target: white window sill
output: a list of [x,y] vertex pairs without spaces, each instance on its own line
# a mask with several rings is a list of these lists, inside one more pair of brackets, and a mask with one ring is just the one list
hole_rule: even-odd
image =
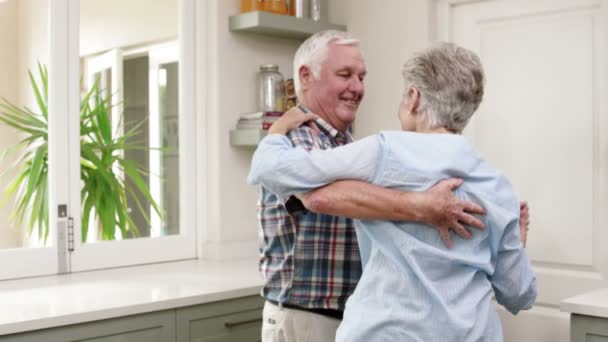
[[258,294],[263,285],[255,260],[220,261],[190,260],[184,261],[51,276],[7,281],[0,282],[0,335],[36,330],[169,309]]

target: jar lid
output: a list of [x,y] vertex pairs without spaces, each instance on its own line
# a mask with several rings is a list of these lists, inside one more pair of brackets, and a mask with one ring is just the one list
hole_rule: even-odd
[[260,66],[260,70],[263,71],[278,71],[279,67],[277,64],[263,64],[261,65]]

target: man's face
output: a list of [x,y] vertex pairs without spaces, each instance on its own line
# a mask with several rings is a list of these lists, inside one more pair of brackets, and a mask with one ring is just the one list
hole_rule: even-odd
[[356,112],[364,95],[364,86],[363,81],[366,74],[366,67],[358,46],[329,44],[327,54],[321,66],[319,78],[315,79],[311,76],[302,82],[302,86],[307,106],[333,126],[340,131],[345,132],[355,119]]

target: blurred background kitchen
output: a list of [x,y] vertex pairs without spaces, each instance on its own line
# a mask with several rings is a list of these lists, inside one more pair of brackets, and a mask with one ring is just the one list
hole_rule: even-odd
[[[346,29],[359,38],[367,65],[366,93],[353,130],[358,138],[386,129],[398,129],[397,104],[402,92],[401,63],[436,40],[452,41],[479,53],[487,74],[486,97],[466,133],[494,166],[503,170],[532,209],[527,248],[538,276],[539,296],[535,308],[515,317],[500,309],[506,341],[570,341],[572,312],[585,321],[596,336],[608,336],[604,320],[608,315],[608,295],[604,291],[564,302],[567,298],[608,287],[608,229],[608,121],[608,0],[383,0],[258,1],[130,0],[0,0],[0,112],[25,116],[26,122],[4,114],[0,132],[2,198],[11,188],[0,213],[0,280],[0,322],[0,335],[98,322],[166,311],[183,318],[189,305],[201,305],[199,319],[216,319],[203,313],[215,302],[236,320],[217,319],[222,332],[244,342],[259,325],[257,294],[261,285],[257,270],[256,189],[245,184],[253,149],[275,117],[295,103],[291,87],[293,53],[307,36],[323,28]],[[67,285],[56,293],[77,293],[78,305],[63,307],[46,292],[35,292],[44,300],[37,302],[30,290],[47,288],[41,284]],[[100,284],[88,291],[77,291],[57,273],[71,273],[73,281]],[[108,307],[97,306],[95,294],[110,290],[115,295]],[[117,274],[86,276],[79,272],[113,268]],[[126,295],[122,286],[105,282],[112,277],[134,285]],[[163,335],[155,335],[161,341],[178,329],[164,326]],[[123,267],[147,264],[145,271],[131,271]],[[164,284],[146,286],[140,275]],[[192,260],[193,265],[163,263],[181,260]],[[27,305],[15,298],[33,298]],[[212,336],[207,327],[200,336]]]

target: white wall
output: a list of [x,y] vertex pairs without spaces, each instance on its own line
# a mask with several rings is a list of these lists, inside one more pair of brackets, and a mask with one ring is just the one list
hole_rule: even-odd
[[[17,0],[10,0],[0,4],[0,76],[0,98],[4,98],[12,102],[16,102],[18,97],[17,87],[15,85],[17,81],[18,52],[17,35]],[[0,210],[0,249],[18,246],[20,238],[20,233],[11,226],[8,222],[8,218],[10,213],[10,204]],[[16,141],[17,137],[15,130],[0,124],[0,151],[4,151],[8,145],[9,146]],[[5,188],[4,183],[6,178],[3,177],[0,181],[0,190]],[[3,168],[10,163],[3,162]],[[0,198],[3,198],[3,192],[0,192]]]
[[17,57],[17,5],[16,0],[10,0],[0,4],[0,74],[4,76],[0,78],[0,96],[15,102],[17,96],[17,92],[14,84],[16,77]]
[[178,0],[156,0],[152,2],[145,0],[80,0],[80,55],[84,56],[118,47],[132,46],[148,42],[155,42],[177,38],[178,18]]
[[[9,0],[0,4],[0,66],[0,74],[3,78],[0,82],[0,96],[5,97],[12,102],[21,106],[25,105],[38,112],[34,98],[32,94],[27,72],[30,68],[37,76],[37,62],[48,64],[48,0]],[[12,203],[8,202],[6,207],[0,210],[0,248],[13,247],[21,247],[25,231],[8,222]],[[17,132],[13,129],[0,124],[0,151],[4,150],[20,139]],[[12,178],[12,173],[7,173],[5,178],[0,179],[1,196],[3,197],[6,185]],[[12,163],[12,159],[7,159],[3,165],[3,170]]]
[[[152,7],[146,0],[80,0],[80,56],[102,52],[114,48],[140,45],[144,43],[155,42],[176,38],[178,21],[177,0],[155,0]],[[26,70],[35,68],[38,61],[44,64],[48,64],[48,0],[9,0],[0,6],[1,12],[8,17],[0,25],[8,29],[0,31],[0,39],[7,39],[11,31],[8,27],[15,20],[17,24],[18,44],[18,56],[19,66],[15,76],[19,78],[20,100],[25,103],[31,100],[29,88],[29,81],[26,76]],[[1,49],[0,58],[5,54],[11,54],[10,49]],[[9,64],[2,63],[1,69]],[[15,13],[9,15],[9,9]],[[3,6],[8,9],[2,11]]]
[[[209,258],[229,258],[256,255],[257,223],[256,212],[257,188],[246,185],[245,179],[249,169],[252,150],[230,147],[229,142],[229,130],[234,127],[239,113],[253,111],[255,107],[255,76],[260,63],[277,63],[285,77],[292,77],[292,58],[301,41],[289,40],[258,35],[228,32],[228,17],[239,12],[240,1],[213,1],[208,4],[210,26],[208,40],[209,61],[208,68],[209,72],[207,122],[209,140],[207,148],[208,158],[208,229],[202,253]],[[343,24],[360,39],[369,72],[366,82],[366,95],[359,112],[355,130],[358,137],[375,133],[382,129],[398,129],[397,110],[402,91],[401,66],[413,51],[424,48],[428,42],[428,16],[430,12],[428,0],[384,0],[380,2],[357,0],[329,0],[329,18],[331,22]]]
[[403,64],[414,52],[425,48],[429,41],[429,16],[431,12],[430,6],[433,1],[423,0],[384,0],[379,2],[375,1],[355,0],[331,0],[330,20],[346,24],[350,32],[360,39],[362,48],[368,71],[365,83],[366,94],[358,112],[354,131],[357,138],[376,133],[381,130],[394,129],[400,129],[397,117],[397,112],[403,88],[401,73],[401,68]]
[[27,71],[31,69],[37,80],[38,71],[37,66],[39,62],[45,65],[49,65],[48,0],[12,0],[18,2],[18,58],[19,64],[17,71],[19,98],[18,102],[23,105],[27,105],[36,111],[37,109],[36,102],[32,93],[30,85],[30,81],[27,75]]
[[240,1],[233,0],[229,1],[208,1],[208,42],[207,46],[208,60],[207,70],[209,74],[207,87],[208,91],[207,121],[206,123],[208,139],[207,148],[207,230],[202,248],[204,257],[216,259],[220,258],[255,257],[257,250],[256,244],[257,234],[256,204],[257,188],[246,185],[245,179],[249,169],[252,150],[231,147],[229,143],[229,130],[233,128],[240,113],[255,111],[256,75],[260,64],[276,63],[285,77],[291,77],[292,56],[299,45],[299,41],[256,35],[230,32],[228,28],[228,17],[238,13],[240,9]]

